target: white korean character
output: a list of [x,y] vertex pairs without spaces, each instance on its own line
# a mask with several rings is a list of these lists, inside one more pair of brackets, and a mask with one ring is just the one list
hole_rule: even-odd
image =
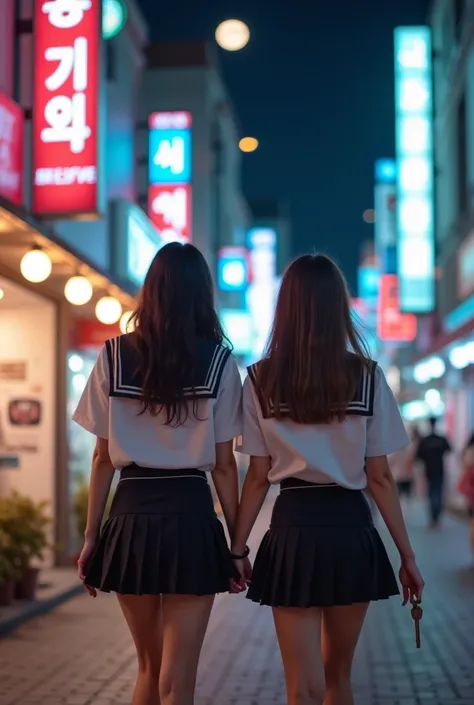
[[86,125],[86,96],[82,93],[76,93],[71,98],[64,96],[56,96],[51,99],[46,106],[44,114],[49,127],[44,128],[41,133],[41,139],[47,143],[54,143],[69,142],[72,153],[78,154],[84,150],[86,140],[91,134],[91,128]]
[[168,192],[164,192],[158,195],[154,200],[152,206],[153,212],[162,216],[164,224],[169,225],[174,229],[180,231],[187,227],[187,197],[186,190],[177,188],[173,193]]
[[162,140],[159,145],[153,160],[155,165],[159,166],[163,169],[169,169],[174,174],[181,174],[184,170],[184,162],[185,156],[184,141],[182,137],[175,137],[170,140]]
[[92,8],[92,0],[51,0],[44,3],[42,7],[43,13],[48,14],[50,23],[54,26],[60,29],[68,29],[77,26],[82,20],[85,12]]
[[46,60],[52,62],[59,62],[56,69],[45,81],[46,88],[50,91],[55,91],[62,87],[72,73],[73,75],[73,90],[79,92],[84,91],[87,87],[88,59],[88,49],[87,38],[83,37],[78,37],[75,41],[72,47],[67,46],[59,47],[50,47],[46,50],[45,55]]

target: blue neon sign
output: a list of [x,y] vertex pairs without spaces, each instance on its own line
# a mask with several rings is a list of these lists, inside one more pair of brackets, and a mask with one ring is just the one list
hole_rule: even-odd
[[191,179],[192,166],[191,149],[191,130],[165,129],[152,129],[149,133],[149,184],[174,183],[188,183]]
[[246,288],[248,280],[248,266],[247,249],[240,247],[227,247],[221,249],[218,254],[217,276],[218,280],[218,288],[222,291],[232,292],[235,291],[242,291]]
[[431,312],[435,304],[434,207],[432,113],[432,65],[431,32],[428,26],[400,27],[395,30],[395,89],[396,123],[397,187],[397,267],[400,285],[400,307],[403,312],[419,314]]

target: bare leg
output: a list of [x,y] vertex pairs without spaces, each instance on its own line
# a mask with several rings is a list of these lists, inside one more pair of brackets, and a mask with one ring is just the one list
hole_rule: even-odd
[[321,705],[323,690],[323,677],[321,651],[321,609],[274,608],[273,612],[276,630],[284,667],[287,691],[288,705]]
[[159,682],[162,652],[161,607],[161,597],[148,595],[139,596],[133,595],[117,595],[119,602],[135,643],[138,661],[138,676],[131,705],[161,705],[159,697]]
[[193,705],[198,663],[215,596],[171,595],[163,595],[163,648],[162,661],[159,684],[160,705]]
[[354,604],[354,605],[330,607],[323,610],[323,636],[322,641],[326,688],[325,692],[324,705],[354,705],[351,683],[351,671],[354,654],[369,604]]

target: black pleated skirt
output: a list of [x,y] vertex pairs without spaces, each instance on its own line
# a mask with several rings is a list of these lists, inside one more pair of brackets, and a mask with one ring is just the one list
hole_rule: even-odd
[[282,481],[281,491],[274,505],[270,528],[263,539],[254,562],[252,580],[247,596],[252,601],[274,607],[292,607],[303,608],[347,605],[384,599],[399,594],[398,585],[383,543],[374,525],[371,510],[362,491],[349,490],[336,485],[318,486],[296,479]]
[[151,470],[132,465],[123,470],[114,498],[109,517],[103,528],[97,549],[86,571],[85,583],[105,592],[114,592],[126,595],[150,595],[173,594],[208,595],[229,591],[229,579],[238,577],[227,543],[223,527],[215,513],[211,492],[205,473],[197,470]]

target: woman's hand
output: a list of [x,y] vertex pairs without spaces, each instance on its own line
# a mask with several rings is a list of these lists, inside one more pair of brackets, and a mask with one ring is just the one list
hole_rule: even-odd
[[96,542],[91,540],[85,540],[81,553],[77,562],[78,572],[79,579],[83,582],[86,589],[92,597],[96,597],[97,593],[94,587],[88,585],[84,582],[85,578],[85,574],[89,563],[95,551],[96,547]]
[[235,594],[236,593],[240,593],[246,590],[250,582],[252,573],[252,565],[248,557],[244,559],[234,559],[234,564],[240,576],[239,580],[231,580],[230,592]]
[[399,577],[403,591],[403,607],[409,602],[421,602],[424,586],[424,581],[416,563],[415,557],[407,559],[402,559],[402,564],[399,573]]

